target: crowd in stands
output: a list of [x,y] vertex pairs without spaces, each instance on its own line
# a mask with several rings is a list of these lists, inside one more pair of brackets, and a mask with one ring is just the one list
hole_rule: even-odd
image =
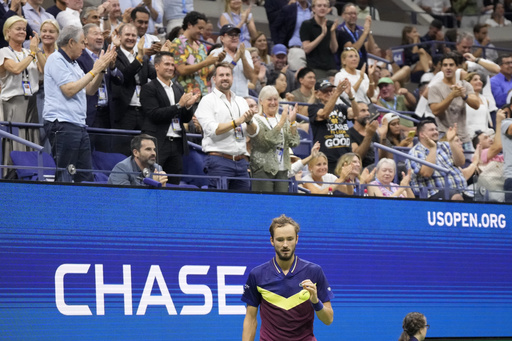
[[[403,25],[401,52],[381,48],[372,33],[372,22],[380,19],[379,6],[366,0],[336,4],[338,18],[330,21],[333,3],[328,0],[265,0],[269,29],[259,31],[251,9],[263,1],[243,0],[224,0],[224,12],[219,14],[217,34],[211,21],[193,6],[193,0],[106,0],[96,7],[84,7],[83,0],[56,1],[53,7],[44,9],[41,0],[13,1],[0,7],[2,29],[0,54],[1,112],[0,121],[43,124],[43,129],[19,129],[18,136],[41,145],[47,145],[60,170],[72,164],[81,169],[91,169],[91,151],[124,153],[128,158],[117,166],[108,183],[142,185],[144,176],[118,174],[149,171],[160,184],[179,185],[180,178],[160,174],[183,174],[183,156],[189,153],[187,134],[203,134],[199,141],[205,154],[204,173],[211,177],[228,176],[230,189],[270,192],[288,192],[288,178],[295,177],[308,192],[322,194],[444,198],[446,186],[451,200],[469,200],[479,195],[470,184],[484,178],[487,190],[512,191],[512,121],[511,116],[512,54],[498,51],[489,39],[488,27],[508,27],[512,1],[489,1],[484,8],[474,8],[475,1],[417,0],[417,4],[433,18],[427,33],[421,37],[415,26]],[[111,140],[89,136],[86,127],[142,131],[137,138]],[[291,150],[299,145],[302,135],[312,139],[311,155],[296,161]],[[61,171],[56,174],[56,181],[92,181],[91,175]],[[3,164],[10,165],[10,151],[27,150],[24,145],[3,140]],[[395,162],[392,151],[374,148],[377,144],[398,149],[410,156]],[[217,179],[210,179],[209,188],[218,187]],[[436,169],[419,162],[423,160],[437,165]],[[16,176],[4,168],[4,177]]]

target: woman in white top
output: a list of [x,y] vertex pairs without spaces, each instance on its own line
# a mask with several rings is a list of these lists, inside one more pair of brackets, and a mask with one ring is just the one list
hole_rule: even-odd
[[466,79],[472,86],[476,94],[478,94],[480,102],[480,105],[478,109],[474,109],[466,104],[466,125],[468,133],[472,138],[477,130],[485,131],[489,128],[489,124],[492,123],[489,110],[489,105],[488,101],[482,93],[482,90],[485,85],[484,83],[486,79],[478,73],[472,72],[467,75]]
[[302,178],[303,181],[314,181],[316,182],[303,183],[302,186],[310,191],[314,194],[332,194],[336,190],[340,190],[342,180],[341,180],[336,176],[328,172],[328,163],[326,155],[322,152],[318,152],[310,161],[308,166],[310,173]]
[[219,28],[225,25],[230,24],[234,25],[241,30],[240,39],[240,43],[244,43],[246,47],[251,47],[251,38],[255,38],[257,34],[257,31],[251,11],[251,5],[246,10],[242,11],[242,0],[225,0],[225,12],[220,16],[219,21]]
[[[2,101],[3,114],[2,121],[7,121],[25,123],[37,123],[38,119],[37,114],[36,99],[33,95],[39,90],[39,80],[43,70],[37,60],[37,54],[40,54],[38,46],[39,40],[36,31],[30,41],[30,51],[22,47],[26,37],[26,31],[27,21],[23,18],[19,16],[12,16],[6,20],[3,28],[3,32],[5,39],[10,46],[0,49],[0,76],[1,92],[0,97]],[[8,160],[10,151],[15,150],[27,150],[25,146],[17,143],[9,144],[8,142],[7,150],[4,156],[4,160]],[[29,134],[26,130],[19,128],[19,137],[27,139]],[[35,141],[37,134],[30,134],[30,140],[37,143],[40,141]],[[38,130],[31,130],[35,133]]]
[[499,2],[495,4],[494,10],[490,18],[485,21],[485,24],[489,25],[491,27],[498,27],[511,26],[512,22],[508,20],[504,17],[505,10],[503,4]]
[[[342,69],[335,76],[334,84],[335,86],[346,78],[350,81],[357,102],[363,102],[369,104],[370,102],[369,98],[374,97],[375,85],[372,77],[375,69],[375,65],[370,65],[368,68],[368,75],[365,74],[366,68],[366,64],[364,64],[361,70],[356,70],[360,59],[358,51],[354,47],[345,48],[341,56]],[[344,93],[341,95],[348,99],[348,95]]]
[[[37,55],[37,59],[43,71],[47,60],[50,55],[58,50],[56,42],[59,35],[60,31],[59,25],[57,21],[53,19],[47,19],[41,24],[40,29],[40,37],[41,41],[39,53],[38,51]],[[42,115],[44,107],[44,83],[41,82],[39,86],[39,90],[36,94],[37,102],[38,118],[38,122],[41,123],[43,122]],[[43,140],[44,133],[44,129],[40,128],[41,140]],[[45,142],[49,146],[49,142]]]

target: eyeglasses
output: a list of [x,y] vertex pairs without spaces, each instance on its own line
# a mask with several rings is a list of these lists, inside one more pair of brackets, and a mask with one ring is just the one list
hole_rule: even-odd
[[346,47],[345,46],[344,51],[355,51],[358,52],[356,51],[358,50],[353,47]]
[[238,33],[227,33],[228,36],[232,38],[239,38],[240,34]]
[[430,325],[427,324],[425,327],[427,330],[430,328]]

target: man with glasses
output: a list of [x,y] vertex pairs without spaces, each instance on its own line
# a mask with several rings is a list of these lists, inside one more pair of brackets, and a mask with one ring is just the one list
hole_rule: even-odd
[[497,62],[500,67],[500,73],[495,76],[491,78],[491,87],[492,93],[496,101],[496,107],[503,107],[507,102],[507,97],[509,93],[512,88],[512,55],[510,54],[499,57]]
[[[375,45],[374,39],[371,33],[371,29],[372,19],[370,15],[366,16],[364,26],[362,27],[357,25],[358,13],[356,6],[352,3],[348,3],[343,7],[343,11],[341,15],[344,21],[337,29],[337,39],[339,48],[337,56],[340,56],[344,48],[348,47],[352,47],[359,51],[360,59],[358,67],[359,70],[367,61],[367,49],[372,51]],[[338,57],[337,60],[340,62]]]
[[211,55],[218,56],[223,52],[225,52],[225,58],[222,59],[233,66],[233,82],[231,90],[238,96],[245,97],[249,95],[248,85],[253,76],[254,68],[253,62],[249,52],[245,50],[245,46],[243,43],[238,46],[240,37],[241,30],[233,24],[225,24],[220,31],[220,39],[223,46],[212,51],[211,50]]
[[308,109],[308,113],[314,142],[320,142],[320,151],[327,155],[329,173],[334,173],[338,159],[344,154],[352,151],[351,148],[348,123],[349,115],[348,107],[343,104],[336,104],[336,102],[343,92],[347,92],[355,115],[357,116],[358,112],[358,107],[351,89],[350,82],[346,79],[336,87],[326,80],[316,83],[315,88],[315,97],[322,102],[319,104],[312,104]]
[[312,0],[312,6],[313,18],[304,21],[301,26],[300,31],[300,37],[303,48],[306,54],[307,66],[314,69],[317,79],[327,79],[330,70],[337,70],[334,56],[338,49],[338,44],[336,38],[336,25],[326,17],[330,10],[330,5],[328,0]]

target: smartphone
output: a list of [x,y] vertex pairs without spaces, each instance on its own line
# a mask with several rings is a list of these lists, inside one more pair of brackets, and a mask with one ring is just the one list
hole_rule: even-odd
[[410,138],[414,138],[416,134],[416,131],[412,130],[410,131],[409,132],[407,137]]
[[380,112],[377,112],[375,113],[370,116],[369,115],[368,122],[370,123],[379,118],[380,116]]

